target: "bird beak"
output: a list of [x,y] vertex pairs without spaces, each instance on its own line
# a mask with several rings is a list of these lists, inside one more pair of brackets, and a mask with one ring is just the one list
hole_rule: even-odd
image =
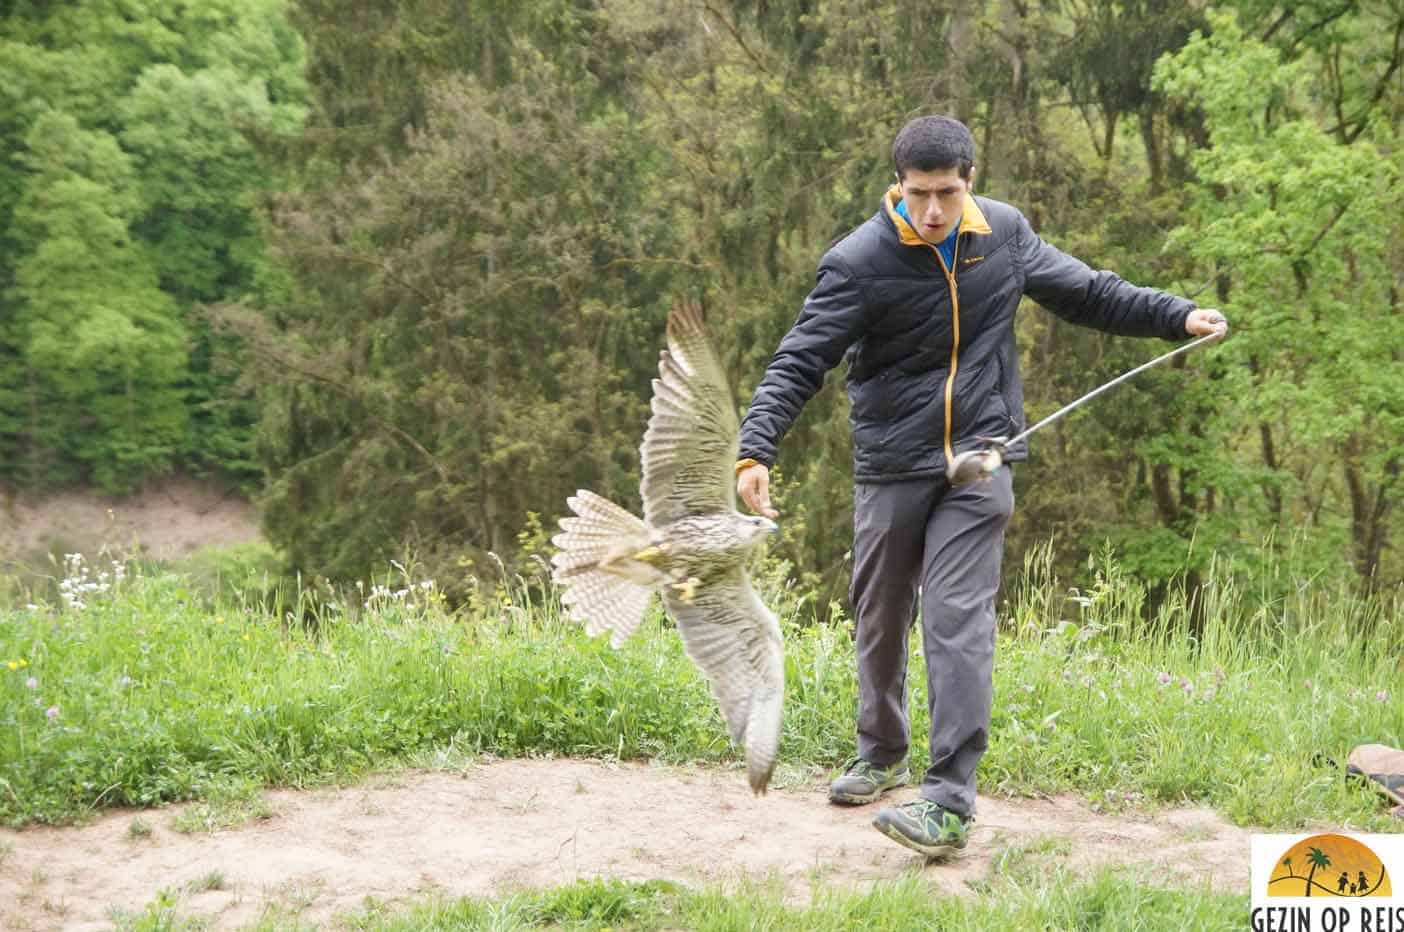
[[778,529],[778,524],[772,520],[767,518],[761,518],[761,526],[766,533],[775,533]]

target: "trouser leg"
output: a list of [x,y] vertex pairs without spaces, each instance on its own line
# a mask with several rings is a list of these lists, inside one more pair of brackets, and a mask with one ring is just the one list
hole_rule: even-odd
[[856,619],[857,676],[859,691],[857,750],[860,757],[884,767],[907,757],[910,738],[906,686],[908,636],[914,617],[917,587],[928,514],[941,483],[933,480],[890,483],[865,483],[855,486],[853,572],[850,596]]
[[920,795],[966,817],[975,813],[975,769],[987,746],[992,709],[995,624],[994,601],[1000,579],[1004,534],[1013,506],[1012,475],[1006,466],[988,479],[948,489],[932,511],[926,525],[921,597],[921,609],[931,727],[929,736],[931,763],[923,778]]

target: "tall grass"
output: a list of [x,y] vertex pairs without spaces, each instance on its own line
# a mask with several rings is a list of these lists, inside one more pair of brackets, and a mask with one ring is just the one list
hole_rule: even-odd
[[[434,584],[401,567],[379,583],[337,596],[293,594],[275,605],[230,591],[210,599],[178,573],[71,566],[54,602],[0,611],[0,817],[8,823],[72,821],[100,807],[236,795],[252,784],[301,786],[446,754],[555,754],[682,761],[735,762],[720,715],[668,622],[657,611],[619,652],[562,618],[550,584],[514,576],[481,585],[468,605],[449,611]],[[1021,793],[1076,790],[1104,806],[1189,800],[1215,805],[1236,821],[1285,829],[1315,823],[1387,828],[1373,797],[1343,783],[1337,762],[1357,742],[1404,744],[1400,665],[1404,644],[1399,602],[1307,587],[1262,599],[1224,574],[1211,574],[1201,612],[1173,592],[1147,621],[1145,589],[1104,561],[1087,589],[1063,593],[1047,575],[1047,553],[1033,557],[1001,618],[992,737],[980,774],[982,790]],[[784,566],[770,566],[759,581],[784,623],[788,688],[782,762],[790,775],[830,768],[853,751],[854,648],[845,623],[814,625],[808,597],[788,584]],[[923,676],[912,675],[913,735],[926,732]],[[925,767],[925,743],[918,743],[911,763]],[[922,663],[914,633],[912,671]]]

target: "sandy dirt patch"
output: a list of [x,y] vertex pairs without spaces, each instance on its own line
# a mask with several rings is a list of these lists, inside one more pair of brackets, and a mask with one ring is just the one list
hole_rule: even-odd
[[123,554],[142,554],[158,560],[178,559],[204,546],[225,546],[257,540],[261,535],[255,507],[236,493],[183,477],[168,477],[150,489],[117,499],[89,489],[69,490],[36,497],[0,489],[0,559],[28,559],[54,548],[94,554],[104,548]]
[[[1085,869],[1103,864],[1136,865],[1152,883],[1246,892],[1249,879],[1249,834],[1202,808],[1147,814],[1102,815],[1074,797],[1039,800],[981,797],[970,850],[959,860],[935,865],[880,836],[869,824],[875,807],[840,808],[826,803],[821,775],[757,799],[751,795],[740,772],[570,760],[514,760],[477,763],[457,773],[417,772],[383,777],[355,787],[267,794],[273,817],[209,834],[183,834],[170,827],[181,807],[142,812],[118,811],[81,827],[0,830],[0,928],[19,930],[110,929],[115,909],[138,914],[164,890],[176,898],[179,915],[205,917],[214,929],[237,929],[253,923],[271,906],[296,914],[305,922],[320,923],[360,906],[366,896],[393,903],[432,892],[448,896],[502,894],[516,889],[558,886],[580,878],[665,879],[693,886],[779,877],[790,897],[803,902],[814,882],[856,887],[918,871],[941,894],[969,893],[969,883],[989,876],[997,859],[1020,846],[1037,846],[1039,863]],[[196,891],[213,871],[223,878],[221,889]],[[130,826],[138,817],[152,828],[150,835],[134,836]],[[917,796],[910,786],[885,798],[899,803]]]

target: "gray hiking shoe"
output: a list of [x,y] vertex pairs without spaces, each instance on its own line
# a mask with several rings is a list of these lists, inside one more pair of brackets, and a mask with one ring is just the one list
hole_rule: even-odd
[[904,761],[883,768],[861,758],[854,758],[846,764],[844,773],[831,782],[829,796],[830,802],[853,805],[867,804],[876,800],[885,792],[906,784],[910,779],[910,770]]
[[968,842],[970,819],[958,815],[929,800],[919,799],[903,805],[884,809],[872,820],[874,827],[891,839],[930,858],[946,858],[965,848]]

